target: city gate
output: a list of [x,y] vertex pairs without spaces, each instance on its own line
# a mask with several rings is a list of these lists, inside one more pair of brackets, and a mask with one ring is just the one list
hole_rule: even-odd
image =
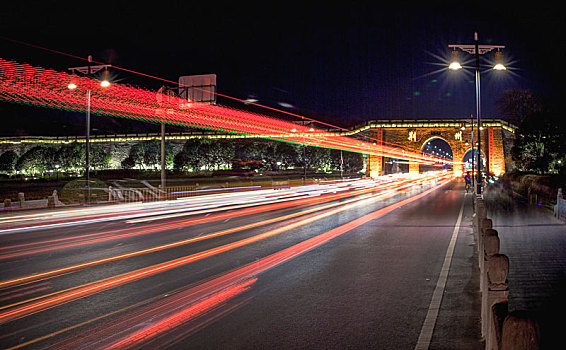
[[[376,142],[403,148],[415,152],[421,152],[426,143],[435,138],[439,138],[447,142],[453,152],[453,170],[456,176],[461,176],[463,172],[463,160],[467,152],[473,149],[477,150],[477,146],[472,146],[472,133],[473,135],[473,143],[477,145],[477,120],[469,119],[431,120],[387,120],[371,121],[364,127],[362,133],[370,137]],[[496,176],[501,175],[512,168],[512,163],[510,152],[516,127],[501,119],[481,119],[480,141],[480,152],[486,158],[485,171]],[[384,157],[368,155],[366,161],[366,174],[372,177],[384,175]],[[419,173],[419,164],[409,162],[409,173]]]

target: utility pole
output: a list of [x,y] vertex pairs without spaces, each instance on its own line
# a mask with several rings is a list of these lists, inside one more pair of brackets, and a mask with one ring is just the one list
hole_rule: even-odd
[[[90,124],[91,104],[91,100],[92,94],[90,86],[86,91],[87,105],[86,115],[85,146],[86,150],[85,169],[85,175],[87,194],[87,202],[91,201],[90,200]],[[111,68],[111,65],[104,64],[102,65],[92,65],[92,57],[90,54],[88,57],[88,66],[73,67],[69,68],[73,73],[78,72],[89,77],[103,69]],[[107,80],[101,81],[101,86],[104,87],[110,86]],[[78,87],[75,84],[71,85],[70,83],[69,89],[74,89]]]
[[[454,49],[453,58],[457,58],[457,54],[456,50],[457,48],[463,51],[474,55],[475,61],[476,108],[477,128],[478,155],[476,192],[477,196],[482,194],[481,154],[481,115],[480,86],[480,55],[487,53],[495,49],[500,50],[506,47],[502,45],[479,45],[478,33],[474,32],[474,45],[449,45],[447,46]],[[501,62],[497,62],[502,56],[500,51],[496,53],[496,64],[493,69],[498,70],[504,70],[506,69]],[[462,68],[458,61],[453,61],[450,65],[449,69],[454,70],[458,70]]]

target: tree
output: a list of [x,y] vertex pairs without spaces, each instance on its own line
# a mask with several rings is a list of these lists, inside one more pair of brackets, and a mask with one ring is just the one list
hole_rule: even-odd
[[331,150],[332,168],[336,170],[340,170],[340,159],[343,158],[343,168],[344,172],[351,173],[355,173],[360,172],[363,168],[363,155],[359,153],[345,151],[335,150]]
[[513,159],[519,170],[533,172],[541,174],[558,172],[564,165],[566,150],[566,129],[564,121],[555,113],[549,110],[531,113],[524,118],[520,124],[515,136],[515,141],[511,151]]
[[187,141],[183,147],[182,151],[175,158],[177,168],[185,170],[199,171],[202,167],[203,161],[200,153],[201,151],[201,146],[205,140],[200,138],[195,138]]
[[217,140],[213,140],[201,138],[195,138],[187,141],[183,147],[183,150],[174,157],[174,165],[175,169],[184,170],[191,170],[197,172],[204,169],[209,170],[219,169],[230,165],[230,160],[234,155],[234,145],[230,142]]
[[84,145],[74,142],[73,143],[67,144],[62,145],[57,151],[55,155],[55,161],[62,169],[67,171],[84,167],[85,159],[85,149]]
[[35,146],[23,154],[18,160],[15,166],[16,170],[24,172],[36,173],[40,173],[42,174],[49,170],[52,170],[53,168],[55,156],[55,150],[50,147],[39,146]]
[[528,90],[518,89],[510,89],[503,92],[502,97],[495,102],[498,112],[502,117],[516,123],[520,123],[525,118],[535,113],[544,111],[542,98]]
[[111,154],[102,147],[97,145],[90,146],[90,164],[94,170],[104,169],[107,168],[110,163],[111,159]]
[[199,158],[201,158],[202,164],[205,167],[209,170],[217,170],[226,167],[230,166],[230,161],[234,156],[234,147],[232,143],[225,142],[216,140],[205,140],[209,142],[202,142],[199,148]]
[[128,157],[123,160],[122,160],[121,164],[122,168],[126,169],[130,169],[134,168],[136,164],[135,163],[132,159],[133,158]]
[[325,148],[315,147],[310,146],[305,148],[304,151],[300,153],[301,165],[304,165],[308,168],[314,168],[314,169],[327,171],[331,169],[331,161],[330,150]]
[[0,171],[6,173],[11,174],[14,172],[16,163],[18,159],[18,156],[16,152],[10,150],[5,152],[0,155]]
[[129,152],[129,156],[128,157],[130,162],[142,169],[144,168],[144,164],[145,144],[143,143],[137,143],[133,145],[132,145]]
[[143,162],[146,166],[154,168],[160,167],[161,147],[159,140],[152,140],[143,143]]
[[284,142],[277,142],[275,150],[275,157],[278,165],[276,170],[285,169],[298,166],[298,158],[299,154],[296,146],[292,144]]

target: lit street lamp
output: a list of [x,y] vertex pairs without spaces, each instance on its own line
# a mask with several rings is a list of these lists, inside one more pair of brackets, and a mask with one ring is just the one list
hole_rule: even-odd
[[[458,52],[456,49],[475,55],[475,64],[476,106],[477,127],[478,149],[478,155],[481,154],[481,138],[480,132],[482,128],[481,125],[481,113],[480,90],[480,80],[479,59],[479,55],[487,53],[497,48],[498,51],[495,56],[496,64],[493,68],[495,70],[504,70],[506,69],[502,62],[502,53],[498,50],[505,48],[505,46],[499,45],[479,45],[477,32],[474,33],[474,45],[449,45],[449,47],[454,49],[452,53],[452,58],[449,67],[450,70],[460,70],[462,67],[458,60]],[[481,162],[479,161],[480,155],[479,155],[477,165],[477,189],[476,191],[477,195],[481,195],[482,189]],[[473,150],[473,143],[472,145],[472,152]]]
[[[89,176],[90,160],[90,122],[91,100],[91,90],[88,86],[86,95],[87,99],[86,122],[86,136],[85,141],[86,151],[85,174],[86,183],[87,191],[87,202],[90,201],[90,180]],[[75,67],[69,68],[73,73],[78,72],[89,77],[94,74],[103,69],[106,69],[112,65],[92,65],[92,57],[90,54],[88,57],[88,66]],[[110,82],[105,77],[100,83],[100,87],[106,87],[110,86]],[[70,82],[68,86],[69,89],[73,90],[78,87],[74,82]]]

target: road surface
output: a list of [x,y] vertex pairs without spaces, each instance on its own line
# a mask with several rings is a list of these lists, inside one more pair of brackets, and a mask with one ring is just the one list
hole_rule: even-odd
[[480,349],[477,273],[473,268],[474,243],[469,220],[471,198],[464,193],[463,184],[436,176],[417,179],[404,178],[379,182],[368,180],[200,197],[172,203],[156,203],[75,210],[43,212],[6,217],[0,223],[0,345],[4,348],[96,349],[101,348],[187,349],[336,348],[414,349],[419,347]]

